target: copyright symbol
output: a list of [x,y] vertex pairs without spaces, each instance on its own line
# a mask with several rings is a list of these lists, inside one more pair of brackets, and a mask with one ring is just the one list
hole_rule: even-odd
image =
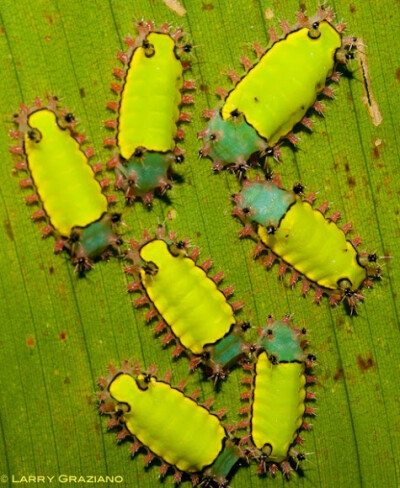
[[8,481],[8,476],[6,475],[1,475],[0,478],[0,482],[3,483],[7,483]]

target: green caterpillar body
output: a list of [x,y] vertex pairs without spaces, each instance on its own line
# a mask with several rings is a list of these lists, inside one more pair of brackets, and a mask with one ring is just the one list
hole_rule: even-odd
[[189,356],[191,371],[201,363],[215,380],[226,378],[230,368],[243,356],[249,354],[251,345],[245,342],[243,338],[244,332],[251,326],[246,322],[238,323],[234,313],[243,306],[243,302],[229,303],[228,296],[233,293],[233,286],[228,287],[224,290],[219,290],[218,283],[222,280],[223,272],[218,273],[213,277],[208,276],[207,272],[213,262],[209,259],[202,265],[195,264],[200,250],[196,247],[188,254],[189,239],[177,240],[173,231],[166,237],[161,226],[156,233],[156,238],[151,238],[150,234],[145,231],[143,242],[131,241],[131,249],[127,254],[127,258],[133,264],[125,268],[125,272],[135,278],[127,286],[128,291],[143,293],[134,301],[135,306],[150,305],[145,320],[157,320],[154,332],[168,331],[161,342],[165,345],[174,340],[176,344],[172,354],[175,358],[184,352]]
[[101,170],[101,164],[90,165],[89,160],[94,154],[93,148],[82,149],[81,145],[86,137],[76,131],[76,121],[74,116],[66,110],[58,108],[58,98],[49,96],[48,102],[44,103],[37,97],[33,108],[21,104],[21,112],[15,115],[14,120],[18,128],[10,132],[11,136],[19,141],[19,145],[9,149],[21,159],[14,165],[17,169],[28,173],[29,177],[20,181],[20,187],[33,187],[36,192],[26,197],[27,204],[38,203],[41,208],[33,213],[32,218],[36,220],[45,220],[46,224],[42,229],[42,236],[54,235],[57,240],[54,252],[66,251],[70,254],[72,262],[80,272],[86,271],[92,267],[95,259],[109,256],[113,251],[117,251],[123,240],[115,233],[116,224],[120,221],[120,214],[108,212],[108,205],[115,200],[114,196],[106,197],[102,190],[109,184],[108,178],[97,181],[95,174]]
[[303,444],[303,439],[298,435],[301,429],[310,430],[312,425],[305,421],[305,415],[315,415],[315,408],[305,406],[306,400],[315,400],[315,394],[311,392],[306,392],[306,383],[313,383],[316,379],[312,376],[306,375],[306,371],[312,368],[316,360],[316,356],[304,353],[306,330],[290,326],[290,320],[288,316],[280,321],[275,321],[272,317],[268,318],[267,326],[259,328],[259,339],[257,345],[257,356],[252,370],[253,376],[251,382],[245,377],[245,382],[251,385],[251,391],[247,391],[242,395],[242,399],[249,399],[250,406],[241,408],[241,413],[248,413],[252,447],[248,447],[257,463],[260,475],[268,470],[271,474],[275,475],[279,466],[285,476],[289,477],[293,470],[293,463],[297,464],[305,459],[304,455],[295,448],[296,443]]
[[253,153],[279,158],[280,154],[279,146],[285,139],[295,144],[299,141],[292,131],[296,124],[301,123],[310,130],[312,123],[305,115],[311,107],[322,113],[323,105],[316,99],[320,93],[333,97],[333,91],[325,85],[327,80],[332,79],[337,82],[340,76],[335,72],[336,62],[346,62],[352,47],[352,40],[341,38],[345,25],[334,26],[332,22],[333,14],[331,10],[321,7],[312,20],[299,13],[297,25],[291,28],[286,22],[282,22],[284,36],[280,40],[272,29],[271,34],[272,46],[266,51],[258,44],[253,45],[259,59],[253,64],[249,59],[242,57],[241,60],[247,71],[242,77],[231,71],[227,71],[235,85],[230,92],[218,87],[217,92],[223,99],[222,107],[218,110],[204,110],[205,117],[210,119],[207,128],[198,135],[205,141],[200,151],[200,156],[209,156],[213,161],[214,170],[218,171],[226,167],[242,172],[246,170]]
[[358,237],[350,241],[345,237],[351,228],[351,223],[339,228],[336,223],[340,216],[338,211],[329,218],[324,217],[329,205],[326,201],[317,210],[311,206],[315,198],[314,192],[307,198],[301,198],[304,187],[296,184],[291,192],[282,188],[279,175],[275,175],[275,180],[263,180],[259,177],[254,180],[246,180],[240,193],[234,196],[234,200],[237,205],[232,213],[241,220],[245,226],[239,235],[253,237],[258,243],[255,253],[256,258],[264,252],[268,253],[265,263],[269,268],[277,258],[282,262],[278,273],[282,277],[288,268],[292,270],[290,283],[292,287],[301,276],[303,280],[302,294],[306,294],[312,284],[315,288],[315,301],[318,303],[324,293],[328,295],[332,306],[345,299],[352,310],[356,308],[359,301],[363,299],[360,290],[362,286],[373,286],[370,278],[377,275],[380,269],[377,256],[366,252],[358,252],[356,248],[362,241]]
[[99,395],[100,405],[100,412],[112,416],[107,428],[119,427],[118,440],[130,437],[135,438],[131,449],[132,455],[141,447],[146,448],[148,452],[144,463],[149,464],[157,455],[162,461],[159,475],[164,476],[171,467],[175,472],[174,483],[179,483],[184,472],[191,477],[192,485],[214,483],[221,487],[226,486],[230,470],[244,454],[243,450],[239,445],[239,439],[235,439],[227,432],[220,419],[224,416],[226,408],[214,414],[209,411],[209,401],[202,405],[196,402],[199,389],[187,397],[183,392],[185,382],[181,382],[177,387],[172,387],[169,382],[171,374],[167,373],[164,379],[160,380],[155,376],[156,370],[154,366],[147,372],[142,371],[137,362],[133,365],[124,361],[121,371],[109,366],[110,377],[97,380],[103,390]]
[[124,64],[125,69],[114,68],[114,75],[123,81],[123,85],[111,83],[111,89],[119,95],[119,102],[112,101],[107,103],[108,108],[117,112],[117,119],[105,121],[105,126],[115,131],[115,136],[104,139],[104,145],[115,147],[113,155],[107,165],[116,171],[116,189],[123,191],[127,203],[131,203],[139,197],[144,204],[150,206],[155,193],[162,195],[172,187],[172,164],[184,162],[183,150],[176,145],[176,140],[183,139],[184,131],[176,125],[181,121],[190,121],[190,115],[180,111],[181,105],[193,102],[193,96],[183,94],[183,90],[191,90],[195,88],[194,80],[183,80],[183,73],[190,65],[188,61],[181,61],[181,57],[191,51],[191,45],[180,41],[183,36],[182,28],[171,32],[168,23],[156,29],[151,21],[137,23],[138,38],[125,38],[129,53],[119,53],[118,57]]

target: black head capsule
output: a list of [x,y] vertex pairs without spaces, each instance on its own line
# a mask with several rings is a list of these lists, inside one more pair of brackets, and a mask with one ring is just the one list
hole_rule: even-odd
[[273,333],[272,329],[268,328],[267,330],[267,334],[270,338],[273,334]]
[[270,147],[271,148],[267,148],[265,152],[266,156],[269,157],[273,157],[274,155],[274,149]]
[[293,186],[293,192],[298,195],[301,194],[303,194],[304,190],[304,186],[300,183],[299,183]]
[[350,52],[346,53],[345,56],[346,60],[350,60],[354,59],[354,53]]
[[116,241],[115,240],[117,246],[121,246],[124,242],[122,238],[117,238]]
[[153,263],[151,262],[144,264],[142,268],[146,275],[150,276],[154,276],[158,273],[158,269],[156,265]]
[[351,298],[354,294],[355,292],[349,288],[345,288],[344,293],[345,296],[349,298]]
[[275,234],[276,230],[277,230],[275,226],[270,225],[266,227],[267,231],[268,236],[269,235],[271,235]]
[[140,147],[137,147],[135,150],[133,155],[138,158],[142,158],[144,156],[144,152],[145,152],[144,148]]
[[119,223],[121,220],[121,214],[116,212],[111,214],[111,222],[114,223]]
[[248,207],[244,207],[242,210],[244,214],[248,214],[250,213],[250,209]]
[[75,243],[79,241],[80,237],[80,234],[77,232],[72,231],[70,235],[69,240],[71,243]]
[[265,178],[266,181],[272,181],[273,177],[273,172],[271,170],[267,170],[269,171],[266,171]]
[[27,133],[28,137],[32,142],[39,143],[42,138],[42,136],[39,130],[37,129],[29,129]]
[[318,39],[321,35],[321,33],[319,27],[319,22],[314,22],[309,30],[308,35],[311,39]]
[[186,53],[190,53],[191,52],[193,47],[192,45],[188,43],[187,45],[186,43],[183,47],[183,51]]
[[73,114],[71,113],[67,113],[64,117],[65,121],[70,124],[71,123],[75,120],[75,118]]
[[144,40],[142,44],[143,50],[144,48],[144,53],[147,58],[151,57],[155,54],[155,50],[154,45],[150,44],[147,40]]
[[372,253],[374,254],[369,254],[368,257],[368,262],[372,263],[376,263],[377,261],[377,257],[376,253]]
[[181,154],[180,154],[176,156],[175,159],[176,163],[180,164],[183,163],[184,159],[184,156]]
[[301,331],[301,332],[304,336],[307,332],[307,329],[306,328],[302,328]]
[[270,362],[274,365],[275,365],[279,364],[279,360],[278,360],[277,356],[273,355],[270,355],[269,358]]
[[233,109],[235,110],[231,111],[231,116],[235,118],[238,117],[239,117],[240,114],[238,110],[237,109]]
[[176,243],[176,247],[181,250],[185,248],[185,244],[184,241],[179,241]]
[[306,459],[304,454],[302,453],[298,453],[296,457],[298,461],[304,461]]
[[211,135],[210,133],[209,139],[212,141],[216,140],[216,134],[212,133]]
[[317,358],[316,356],[312,354],[308,354],[307,359],[312,362],[314,362],[318,359]]
[[250,322],[244,322],[241,324],[241,328],[243,332],[244,332],[251,328]]

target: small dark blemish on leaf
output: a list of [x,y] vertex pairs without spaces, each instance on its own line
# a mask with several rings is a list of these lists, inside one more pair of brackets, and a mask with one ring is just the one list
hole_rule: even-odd
[[[400,82],[400,69],[399,67],[396,71],[396,77],[399,82]],[[4,29],[3,27],[2,29]]]
[[79,95],[80,93],[81,98],[85,98],[85,90],[84,88],[80,88],[79,91]]
[[380,155],[379,150],[379,148],[375,146],[374,148],[373,146],[372,152],[371,150],[372,156],[375,159],[379,159]]
[[204,84],[200,84],[199,89],[203,92],[207,94],[209,93],[209,89],[208,85]]
[[346,172],[349,172],[350,170],[349,164],[346,162],[345,164],[345,168]]
[[360,353],[357,357],[357,364],[360,371],[364,373],[369,369],[373,367],[375,363],[374,362],[372,356],[370,352],[368,352],[365,360],[361,355]]
[[5,27],[3,26],[0,27],[0,32],[3,34],[5,34],[6,30],[5,32]]
[[61,340],[64,340],[62,341],[66,340],[67,336],[67,333],[64,331],[62,331],[59,336]]
[[213,10],[214,9],[214,5],[210,2],[211,3],[207,3],[203,2],[202,5],[202,10],[207,11]]
[[32,349],[33,348],[35,344],[35,340],[34,337],[30,336],[28,336],[27,340],[26,338],[26,343],[27,347]]
[[350,4],[349,9],[351,13],[355,13],[356,12],[356,8],[354,4]]
[[54,274],[54,268],[55,267],[51,266],[50,265],[49,272],[51,275]]
[[64,382],[64,384],[70,384],[71,382],[70,378],[69,377],[65,377]]
[[354,177],[350,176],[348,176],[347,181],[350,188],[354,188],[355,184],[356,186],[356,181]]
[[336,372],[334,376],[333,375],[333,380],[336,382],[340,380],[344,375],[343,368],[341,367],[339,367]]
[[14,241],[14,236],[11,225],[10,221],[7,218],[4,222],[4,227],[7,235],[11,241]]
[[49,14],[45,14],[45,17],[50,25],[53,25],[54,22],[52,16]]

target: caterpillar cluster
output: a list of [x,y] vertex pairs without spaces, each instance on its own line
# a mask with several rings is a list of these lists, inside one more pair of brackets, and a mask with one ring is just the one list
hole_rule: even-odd
[[[21,188],[34,187],[34,192],[26,197],[26,203],[40,205],[31,218],[45,223],[41,230],[42,236],[55,235],[55,252],[66,251],[80,275],[93,267],[95,261],[117,255],[124,260],[124,273],[128,276],[127,291],[134,295],[134,308],[146,307],[145,322],[155,322],[154,333],[162,336],[163,347],[174,342],[173,357],[188,356],[190,372],[201,366],[206,376],[217,384],[227,379],[232,368],[239,365],[244,369],[242,400],[249,403],[239,409],[239,420],[231,425],[223,421],[226,409],[211,413],[212,398],[199,403],[200,389],[184,394],[184,381],[172,387],[170,371],[160,380],[155,365],[142,369],[138,362],[124,361],[120,369],[110,365],[108,377],[99,379],[99,413],[110,416],[106,428],[118,430],[117,440],[132,439],[131,454],[144,448],[146,466],[156,458],[161,460],[160,477],[172,471],[175,484],[188,477],[193,485],[226,487],[235,466],[256,463],[259,475],[283,473],[287,479],[306,457],[296,446],[305,442],[299,432],[313,427],[306,417],[315,416],[315,394],[306,388],[317,381],[312,373],[317,357],[307,351],[306,329],[291,325],[289,315],[277,322],[271,315],[252,342],[250,321],[236,318],[244,305],[243,300],[229,301],[235,287],[218,288],[225,273],[210,275],[211,257],[198,265],[199,248],[192,246],[191,241],[159,226],[153,234],[144,229],[142,239],[122,238],[118,230],[122,213],[110,211],[118,197],[105,193],[111,179],[96,179],[102,164],[89,164],[95,149],[83,146],[86,137],[77,131],[77,120],[69,110],[60,108],[56,96],[44,101],[37,98],[31,108],[23,104],[14,118],[16,128],[9,133],[17,142],[9,149],[15,158],[14,168],[27,174],[20,182]],[[351,223],[338,227],[339,211],[327,217],[328,201],[314,209],[315,192],[306,196],[303,184],[295,184],[291,190],[284,189],[279,175],[268,170],[268,158],[280,159],[282,143],[298,144],[294,128],[298,123],[311,130],[310,109],[323,114],[322,96],[334,98],[330,82],[339,82],[338,64],[345,64],[355,56],[356,38],[344,36],[345,24],[333,24],[333,11],[321,6],[312,19],[299,11],[295,26],[282,21],[282,36],[270,29],[270,45],[265,49],[255,42],[255,62],[243,56],[244,75],[228,71],[234,87],[216,89],[223,102],[215,109],[202,112],[209,124],[198,135],[203,141],[199,156],[211,158],[215,173],[225,168],[239,176],[243,188],[231,197],[235,205],[232,214],[244,224],[239,236],[255,239],[254,257],[269,269],[278,260],[281,279],[290,271],[289,283],[292,288],[301,279],[303,296],[313,287],[318,305],[325,294],[332,306],[344,301],[352,314],[364,298],[361,288],[372,286],[372,278],[380,276],[381,260],[376,254],[358,250],[361,238],[347,239]],[[139,199],[150,208],[155,195],[163,197],[173,184],[174,165],[184,161],[184,150],[176,144],[185,136],[180,124],[191,121],[191,114],[181,111],[182,106],[193,103],[194,80],[184,78],[193,46],[182,28],[172,29],[168,23],[156,28],[152,21],[139,21],[137,38],[126,37],[127,52],[117,54],[123,65],[112,72],[122,83],[111,82],[111,89],[118,97],[106,105],[116,116],[104,124],[113,133],[102,142],[113,151],[106,166],[115,172],[115,189],[123,192],[127,206]],[[248,168],[262,169],[254,179],[246,178]]]

